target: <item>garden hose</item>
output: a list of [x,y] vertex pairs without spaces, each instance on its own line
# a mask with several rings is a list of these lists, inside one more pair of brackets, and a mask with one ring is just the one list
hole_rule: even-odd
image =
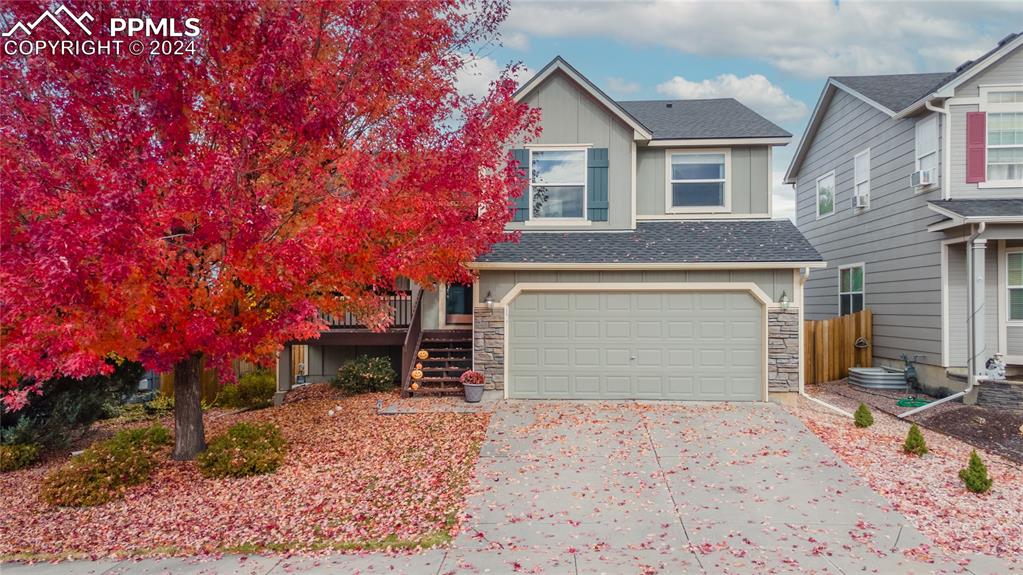
[[903,398],[897,401],[897,405],[901,407],[920,407],[927,404],[931,402],[930,401],[911,396],[909,397]]

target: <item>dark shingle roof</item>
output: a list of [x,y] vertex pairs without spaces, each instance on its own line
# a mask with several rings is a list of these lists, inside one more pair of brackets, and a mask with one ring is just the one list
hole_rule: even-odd
[[898,112],[916,102],[944,83],[944,79],[950,75],[946,72],[938,73],[904,74],[864,76],[846,76],[832,77],[836,81],[895,112]]
[[721,99],[636,101],[618,101],[619,105],[651,131],[655,139],[700,139],[723,138],[788,137],[792,135],[731,97]]
[[591,232],[524,232],[519,241],[495,244],[490,252],[477,258],[477,262],[524,263],[666,263],[813,262],[822,260],[820,255],[789,220],[722,220],[718,221],[682,221],[638,222],[636,231],[620,232],[609,231]]
[[933,206],[949,211],[964,217],[1022,216],[1023,216],[1023,199],[968,199],[966,200],[937,200],[929,202]]

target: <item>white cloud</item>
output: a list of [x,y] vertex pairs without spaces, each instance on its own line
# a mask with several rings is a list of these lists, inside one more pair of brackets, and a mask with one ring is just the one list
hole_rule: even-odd
[[[458,72],[456,79],[456,87],[461,94],[481,97],[487,94],[490,88],[490,83],[499,78],[506,68],[501,66],[491,57],[474,57],[463,54],[463,65]],[[533,75],[532,71],[524,66],[520,66],[513,78],[520,82],[527,80]]]
[[523,51],[527,51],[530,45],[529,38],[525,33],[519,32],[509,32],[502,35],[501,42],[504,46],[516,50]]
[[[693,54],[720,57],[748,57],[763,60],[781,70],[807,79],[829,75],[894,73],[949,70],[962,61],[964,54],[976,56],[995,44],[999,38],[1012,31],[1023,18],[1023,2],[871,2],[820,0],[787,3],[771,2],[684,2],[657,0],[645,3],[619,2],[515,2],[505,27],[510,31],[521,31],[535,37],[586,37],[611,39],[635,45],[655,45]],[[949,45],[962,48],[950,51]]]
[[781,123],[800,119],[807,115],[808,109],[805,103],[791,97],[761,74],[753,74],[741,78],[733,74],[722,74],[713,79],[707,79],[697,82],[688,80],[681,76],[677,76],[657,86],[657,92],[673,98],[686,99],[696,99],[732,97],[772,120]]
[[625,80],[625,79],[618,77],[608,77],[605,84],[608,92],[613,96],[621,96],[633,94],[640,91],[641,87],[639,83]]

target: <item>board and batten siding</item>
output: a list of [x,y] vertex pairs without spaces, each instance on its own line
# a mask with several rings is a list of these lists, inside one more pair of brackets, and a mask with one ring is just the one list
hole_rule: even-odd
[[[948,270],[949,354],[948,363],[950,367],[966,367],[968,351],[967,316],[969,309],[967,291],[969,279],[966,266],[966,243],[948,245]],[[997,242],[989,240],[985,254],[985,325],[985,348],[981,356],[986,359],[998,351],[999,344],[998,337],[1000,312],[999,307],[998,255]]]
[[[865,263],[865,305],[873,311],[874,356],[898,360],[902,353],[925,356],[921,362],[940,366],[942,358],[941,251],[940,237],[926,230],[926,225],[940,218],[926,206],[928,200],[941,199],[938,186],[917,194],[908,184],[914,166],[915,118],[895,120],[854,96],[837,90],[797,176],[797,226],[827,261],[827,268],[811,270],[804,294],[806,319],[826,319],[839,315],[838,278],[840,265]],[[870,208],[852,208],[854,155],[870,147]],[[835,174],[835,213],[822,219],[816,217],[816,179],[834,170]]]
[[[592,147],[608,149],[608,221],[598,221],[582,227],[573,225],[573,229],[632,229],[632,158],[633,130],[561,72],[555,72],[522,100],[530,106],[541,110],[542,134],[526,145],[588,145]],[[508,225],[508,229],[565,229],[557,224],[545,226],[512,222]],[[523,147],[519,144],[512,147]]]
[[[731,213],[741,216],[750,215],[765,217],[769,211],[769,202],[771,174],[769,163],[770,154],[768,146],[741,146],[731,148],[730,174],[731,200]],[[637,215],[641,217],[666,215],[666,154],[664,148],[640,147],[637,152]],[[700,214],[685,214],[686,219],[698,218]],[[685,151],[700,152],[696,147]],[[677,214],[670,214],[679,217],[684,217]]]
[[776,302],[784,291],[791,301],[793,297],[793,273],[791,269],[773,270],[647,270],[595,271],[557,270],[486,270],[479,273],[478,303],[482,303],[488,291],[494,301],[500,301],[517,283],[644,283],[667,282],[754,282]]

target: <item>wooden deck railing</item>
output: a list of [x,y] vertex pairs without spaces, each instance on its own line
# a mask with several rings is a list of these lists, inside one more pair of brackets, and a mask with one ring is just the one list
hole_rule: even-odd
[[401,379],[402,396],[407,396],[410,383],[410,375],[417,358],[416,354],[421,344],[422,338],[422,316],[421,303],[424,291],[420,290],[416,296],[412,309],[411,318],[402,350]]
[[[391,328],[407,328],[411,323],[414,310],[413,294],[411,290],[398,290],[386,295],[382,296],[392,309]],[[342,316],[320,313],[320,317],[327,323],[329,329],[357,329],[366,327],[352,313],[346,313]]]
[[841,379],[848,376],[849,367],[872,367],[872,312],[868,309],[856,313],[824,320],[805,320],[804,328],[805,383],[821,383]]

